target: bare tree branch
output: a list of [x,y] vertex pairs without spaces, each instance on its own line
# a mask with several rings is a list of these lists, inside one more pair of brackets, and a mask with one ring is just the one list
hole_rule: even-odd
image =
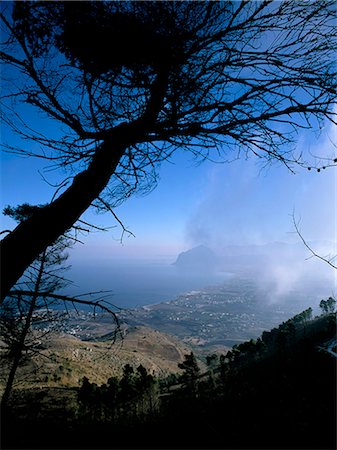
[[305,247],[307,248],[312,255],[312,256],[317,258],[328,264],[328,265],[334,269],[337,269],[337,267],[333,262],[333,261],[336,257],[337,256],[331,257],[324,257],[320,255],[312,249],[305,239],[301,233],[299,226],[299,221],[296,221],[294,213],[292,216],[293,222],[294,227],[297,234],[300,238]]
[[[61,300],[61,301],[70,303],[74,305],[79,304],[101,309],[103,311],[112,315],[117,326],[116,336],[120,329],[120,321],[118,317],[114,311],[109,307],[105,306],[100,300],[90,300],[80,299],[76,297],[72,297],[59,294],[55,293],[45,292],[39,292],[35,295],[40,298],[47,299]],[[32,297],[34,294],[34,292],[26,290],[12,290],[9,295],[14,297],[23,296],[27,296]],[[85,294],[89,296],[95,294],[102,292],[103,291],[96,292]],[[115,308],[121,309],[119,308],[115,306]]]
[[116,221],[118,222],[122,229],[122,234],[120,240],[121,244],[122,243],[125,232],[126,233],[130,236],[136,237],[135,236],[131,231],[126,228],[121,220],[120,220],[111,207],[105,200],[100,197],[97,197],[98,201],[103,205],[105,209],[109,211],[113,216]]
[[[179,149],[187,150],[198,160],[228,161],[250,154],[268,163],[278,161],[294,172],[296,167],[319,170],[337,165],[335,150],[326,160],[298,152],[295,143],[301,130],[320,130],[328,123],[337,124],[336,96],[337,90],[336,50],[337,42],[335,27],[337,10],[335,0],[271,1],[215,2],[108,2],[13,2],[1,16],[5,42],[0,55],[4,68],[1,103],[5,124],[22,138],[23,148],[5,142],[6,150],[50,160],[54,166],[71,171],[72,181],[66,186],[61,183],[52,200],[2,240],[2,298],[7,294],[25,270],[40,253],[73,226],[87,209],[98,204],[112,215],[122,228],[122,237],[129,232],[115,215],[114,208],[135,193],[147,194],[156,186],[159,166]],[[55,125],[55,132],[47,136],[32,125],[31,114],[40,111]],[[38,143],[42,148],[36,145],[25,148],[27,140]]]

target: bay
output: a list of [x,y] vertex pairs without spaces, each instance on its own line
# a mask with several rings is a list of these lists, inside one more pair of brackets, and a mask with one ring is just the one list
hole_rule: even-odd
[[67,288],[68,295],[78,295],[82,293],[105,290],[110,290],[109,301],[119,307],[130,308],[172,300],[180,294],[212,285],[221,284],[228,278],[229,274],[205,269],[201,271],[183,270],[169,263],[158,260],[132,261],[113,261],[82,265],[78,264],[69,271],[69,277],[75,284]]

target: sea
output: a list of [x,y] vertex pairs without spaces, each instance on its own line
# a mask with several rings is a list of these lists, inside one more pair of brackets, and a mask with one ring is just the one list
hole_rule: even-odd
[[82,265],[78,264],[72,267],[67,276],[74,283],[66,288],[67,295],[80,295],[91,292],[107,291],[107,299],[110,303],[123,308],[134,308],[146,305],[169,301],[184,293],[224,283],[231,275],[227,273],[211,271],[206,268],[202,270],[191,270],[183,269],[172,264],[161,260],[129,260],[127,261],[99,262],[92,266],[88,263]]

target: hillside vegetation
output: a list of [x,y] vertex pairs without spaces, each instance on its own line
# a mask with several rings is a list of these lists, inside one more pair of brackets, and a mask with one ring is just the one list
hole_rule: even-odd
[[[48,335],[48,340],[39,346],[38,353],[32,358],[26,358],[19,368],[17,376],[16,390],[67,387],[78,387],[83,377],[87,377],[93,383],[102,384],[111,376],[122,377],[124,364],[130,364],[136,367],[141,364],[152,374],[158,377],[164,377],[177,371],[177,364],[182,362],[185,354],[191,351],[189,347],[173,337],[145,326],[134,326],[123,330],[123,336],[117,336],[117,340],[113,343],[113,337],[109,334],[93,340],[82,340],[66,333],[53,333]],[[0,389],[3,389],[9,367],[6,363],[6,359],[2,358],[0,382]],[[2,353],[6,353],[3,348]]]
[[[20,402],[15,401],[5,421],[4,446],[10,448],[236,448],[269,448],[334,449],[336,442],[335,426],[336,408],[336,351],[335,347],[336,314],[328,312],[311,320],[311,312],[309,308],[271,331],[262,333],[261,338],[240,344],[223,356],[210,355],[206,358],[207,370],[199,365],[193,353],[187,353],[183,361],[178,363],[177,374],[164,377],[152,375],[141,363],[137,367],[124,364],[121,377],[111,375],[100,385],[84,377],[79,388],[58,388],[21,392]],[[14,430],[21,430],[20,435]]]

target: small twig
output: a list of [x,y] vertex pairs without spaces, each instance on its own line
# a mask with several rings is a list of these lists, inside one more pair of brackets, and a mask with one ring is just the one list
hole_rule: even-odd
[[296,222],[294,214],[292,215],[294,227],[296,232],[300,238],[305,247],[309,250],[313,257],[315,257],[323,261],[329,265],[333,268],[337,270],[337,266],[332,263],[332,259],[329,260],[329,259],[323,257],[315,252],[307,243],[303,237],[299,229],[298,223]]
[[93,229],[100,231],[108,231],[109,228],[112,228],[110,227],[102,227],[95,225],[92,224],[81,219],[80,219],[77,221]]
[[100,196],[96,198],[103,204],[103,205],[113,216],[117,222],[118,222],[122,229],[122,233],[120,241],[122,243],[125,232],[126,233],[130,236],[136,237],[135,236],[131,231],[126,228],[122,222],[115,213],[109,204],[103,199]]

